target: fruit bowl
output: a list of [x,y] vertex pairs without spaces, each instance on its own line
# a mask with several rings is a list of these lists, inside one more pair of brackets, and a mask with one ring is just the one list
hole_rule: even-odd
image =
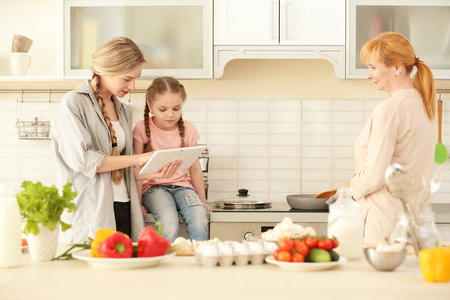
[[402,264],[406,257],[407,253],[406,249],[399,250],[383,251],[378,250],[375,248],[365,248],[364,253],[367,260],[374,268],[380,271],[393,271]]

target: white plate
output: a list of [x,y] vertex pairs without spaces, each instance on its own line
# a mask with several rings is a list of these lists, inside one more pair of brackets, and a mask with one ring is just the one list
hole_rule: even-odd
[[326,270],[333,269],[339,266],[347,264],[347,259],[343,257],[340,258],[339,261],[323,263],[319,263],[305,262],[301,263],[285,262],[278,261],[273,258],[273,256],[267,256],[265,260],[268,263],[276,265],[281,268],[286,270],[299,271],[307,271]]
[[154,257],[134,258],[102,258],[92,257],[91,250],[84,250],[73,254],[74,258],[88,262],[91,265],[96,268],[105,269],[123,269],[144,268],[154,266],[158,264],[163,260],[175,256],[175,253],[167,254],[163,256]]

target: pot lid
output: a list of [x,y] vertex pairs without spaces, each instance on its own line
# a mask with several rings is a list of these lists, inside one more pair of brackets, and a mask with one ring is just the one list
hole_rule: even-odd
[[239,189],[237,194],[231,193],[227,194],[224,198],[218,200],[216,203],[221,202],[239,202],[237,203],[244,202],[255,202],[270,203],[270,201],[266,201],[257,197],[253,196],[250,195],[248,189]]
[[239,189],[237,195],[231,195],[220,200],[215,202],[216,204],[216,208],[234,209],[238,209],[243,208],[241,209],[263,208],[267,208],[271,207],[271,201],[267,201],[259,199],[260,198],[250,196],[247,189]]

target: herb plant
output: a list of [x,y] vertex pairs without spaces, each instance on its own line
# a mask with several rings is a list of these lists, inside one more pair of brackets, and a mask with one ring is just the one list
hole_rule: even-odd
[[21,186],[24,190],[16,195],[21,213],[22,217],[27,221],[23,231],[26,235],[31,233],[35,235],[39,234],[38,224],[40,223],[51,230],[55,230],[59,221],[62,231],[69,229],[72,226],[61,221],[61,214],[66,208],[69,213],[75,211],[78,207],[71,201],[77,196],[77,192],[71,190],[72,183],[68,183],[63,187],[62,196],[54,185],[50,187],[45,186],[40,182],[34,183],[30,181],[24,181]]

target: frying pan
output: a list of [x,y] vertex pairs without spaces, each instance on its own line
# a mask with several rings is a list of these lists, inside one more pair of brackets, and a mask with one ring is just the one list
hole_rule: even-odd
[[287,195],[286,198],[288,203],[291,208],[295,209],[311,211],[328,211],[328,206],[326,202],[329,198],[316,198],[317,194],[296,194],[294,195]]

